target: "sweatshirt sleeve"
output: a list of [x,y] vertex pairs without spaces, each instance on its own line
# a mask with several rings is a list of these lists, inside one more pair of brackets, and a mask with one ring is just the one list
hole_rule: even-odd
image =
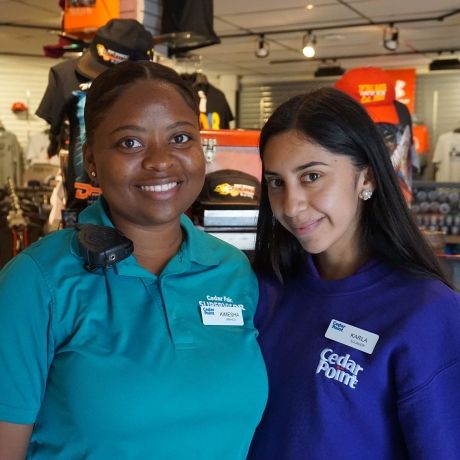
[[399,413],[410,458],[416,460],[454,459],[459,458],[460,446],[460,392],[459,388],[460,376],[460,358],[444,368],[421,388],[399,402]]
[[45,279],[33,259],[25,253],[21,253],[10,261],[0,273],[0,420],[20,424],[30,424],[34,422],[40,407],[45,388],[49,365],[54,351],[51,330],[51,316],[52,296]]
[[411,352],[407,353],[403,361],[405,370],[405,380],[409,385],[400,385],[406,389],[398,398],[398,413],[406,444],[411,460],[460,459],[460,392],[459,388],[460,376],[460,296],[446,288],[435,292],[437,300],[426,305],[419,305],[417,318],[413,325],[410,348]]

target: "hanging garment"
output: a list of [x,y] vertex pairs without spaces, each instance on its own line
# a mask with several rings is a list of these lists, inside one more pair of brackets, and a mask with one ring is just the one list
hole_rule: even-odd
[[230,122],[234,120],[234,116],[231,110],[225,95],[221,90],[209,83],[205,75],[199,71],[191,74],[187,73],[181,74],[181,77],[190,84],[197,94],[199,98],[200,120],[200,129],[205,130],[230,129]]
[[55,138],[54,147],[50,153],[57,155],[61,147],[60,143],[56,139],[60,137],[64,122],[68,120],[69,126],[69,141],[68,145],[69,155],[69,163],[64,175],[65,190],[67,197],[67,206],[71,208],[83,209],[87,204],[86,200],[80,200],[76,197],[75,182],[81,181],[90,183],[83,170],[82,163],[82,143],[84,139],[84,124],[82,120],[82,111],[84,106],[85,92],[90,84],[90,80],[79,73],[77,66],[79,59],[75,59],[55,65],[50,69],[48,86],[36,113],[40,117],[44,119],[51,125],[51,136]]
[[11,177],[15,185],[22,185],[22,177],[24,170],[24,159],[22,150],[18,140],[15,134],[5,129],[3,125],[0,125],[0,187],[4,187],[6,185],[8,177]]
[[49,134],[49,130],[44,130],[33,133],[30,137],[26,149],[25,155],[25,159],[27,166],[38,163],[45,163],[54,165],[59,166],[59,159],[57,155],[50,158],[48,154],[48,148],[50,143]]
[[200,98],[200,129],[229,129],[230,125],[230,121],[235,120],[226,98],[223,92],[214,86],[208,83],[207,85],[203,85],[203,89],[198,89],[198,94]]
[[460,132],[452,131],[440,135],[437,141],[433,158],[433,162],[437,168],[435,176],[435,180],[438,182],[460,182]]

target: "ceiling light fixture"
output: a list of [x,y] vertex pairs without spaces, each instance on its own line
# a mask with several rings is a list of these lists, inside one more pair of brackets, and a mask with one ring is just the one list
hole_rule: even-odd
[[261,58],[266,58],[269,54],[269,48],[268,44],[265,39],[265,35],[264,34],[260,34],[257,41],[257,44],[255,52],[256,57]]
[[398,48],[399,44],[399,32],[398,28],[395,27],[393,23],[390,23],[388,27],[385,27],[384,31],[383,40],[383,47],[390,51],[394,51]]
[[342,76],[345,72],[345,69],[338,65],[320,65],[316,71],[314,72],[314,76],[315,78],[324,77]]
[[309,30],[304,36],[302,42],[302,51],[303,55],[307,58],[312,58],[315,56],[316,52],[315,48],[316,42],[316,38]]
[[429,70],[431,71],[444,70],[459,70],[460,68],[460,62],[458,58],[453,58],[451,59],[436,59],[432,61],[429,65]]

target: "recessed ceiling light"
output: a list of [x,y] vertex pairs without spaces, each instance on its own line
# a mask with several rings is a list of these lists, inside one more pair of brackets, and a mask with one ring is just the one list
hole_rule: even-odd
[[314,5],[312,4],[308,4],[305,8],[305,9],[310,10],[314,8]]

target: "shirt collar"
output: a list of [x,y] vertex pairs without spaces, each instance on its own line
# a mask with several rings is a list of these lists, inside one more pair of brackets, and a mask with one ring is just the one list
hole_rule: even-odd
[[[178,253],[170,260],[163,273],[168,273],[180,271],[185,271],[190,269],[189,264],[194,263],[204,266],[213,266],[218,265],[221,261],[210,244],[209,237],[205,232],[195,227],[191,220],[185,215],[181,215],[180,222],[185,234],[184,240]],[[82,211],[79,215],[78,221],[82,224],[89,224],[100,225],[115,228],[107,212],[107,204],[104,198],[100,197],[97,201]],[[146,278],[156,277],[156,276],[138,264],[134,256],[132,255],[117,263],[114,269],[120,275],[141,277]],[[81,258],[78,244],[77,233],[75,233],[72,243],[71,252]],[[187,265],[174,263],[176,258],[181,261],[189,261]]]

